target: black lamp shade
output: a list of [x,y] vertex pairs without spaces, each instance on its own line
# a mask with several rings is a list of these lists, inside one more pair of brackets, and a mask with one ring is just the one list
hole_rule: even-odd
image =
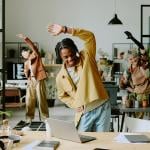
[[108,24],[110,25],[121,24],[119,25],[123,24],[121,21],[117,16],[117,14],[115,14],[114,18],[111,19]]

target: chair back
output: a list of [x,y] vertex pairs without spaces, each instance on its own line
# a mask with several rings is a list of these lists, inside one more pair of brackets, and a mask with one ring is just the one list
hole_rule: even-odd
[[109,99],[112,106],[116,106],[117,104],[117,93],[119,88],[118,84],[117,86],[115,82],[103,82],[104,86],[108,93]]
[[135,118],[130,117],[126,116],[125,121],[125,127],[126,131],[131,132],[150,132],[150,120],[141,119]]

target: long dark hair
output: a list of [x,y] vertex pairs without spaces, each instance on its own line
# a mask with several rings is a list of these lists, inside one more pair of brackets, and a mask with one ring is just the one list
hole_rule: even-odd
[[65,48],[69,49],[76,53],[78,53],[78,49],[73,40],[69,38],[66,38],[64,39],[60,42],[58,42],[55,48],[56,58],[56,63],[60,63],[61,65],[62,61],[60,54],[61,50]]

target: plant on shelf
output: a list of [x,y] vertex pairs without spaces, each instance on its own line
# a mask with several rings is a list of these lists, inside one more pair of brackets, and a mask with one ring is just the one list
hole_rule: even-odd
[[41,48],[40,53],[40,55],[42,58],[45,57],[45,53],[46,54],[43,48]]
[[48,98],[48,104],[50,107],[54,106],[55,101],[56,97],[56,91],[57,93],[56,87],[52,86],[54,85],[49,84],[47,88],[48,88],[48,93],[47,91],[48,96],[47,94]]
[[149,95],[147,94],[137,94],[137,100],[141,103],[139,104],[143,107],[147,107],[148,105],[149,100],[148,102],[149,99]]
[[126,107],[131,108],[129,107],[133,107],[134,102],[136,98],[134,97],[136,96],[135,93],[129,93],[128,98],[129,99],[125,102],[126,104],[125,103]]
[[146,94],[142,94],[142,107],[148,107],[148,102],[149,96]]

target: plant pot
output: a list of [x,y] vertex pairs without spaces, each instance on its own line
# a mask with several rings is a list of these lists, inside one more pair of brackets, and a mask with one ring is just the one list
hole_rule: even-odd
[[142,107],[145,107],[143,108],[148,107],[148,100],[142,100]]
[[125,105],[128,109],[129,108],[133,107],[133,101],[129,100],[127,100],[125,101]]
[[55,103],[55,99],[47,99],[48,107],[54,107]]

